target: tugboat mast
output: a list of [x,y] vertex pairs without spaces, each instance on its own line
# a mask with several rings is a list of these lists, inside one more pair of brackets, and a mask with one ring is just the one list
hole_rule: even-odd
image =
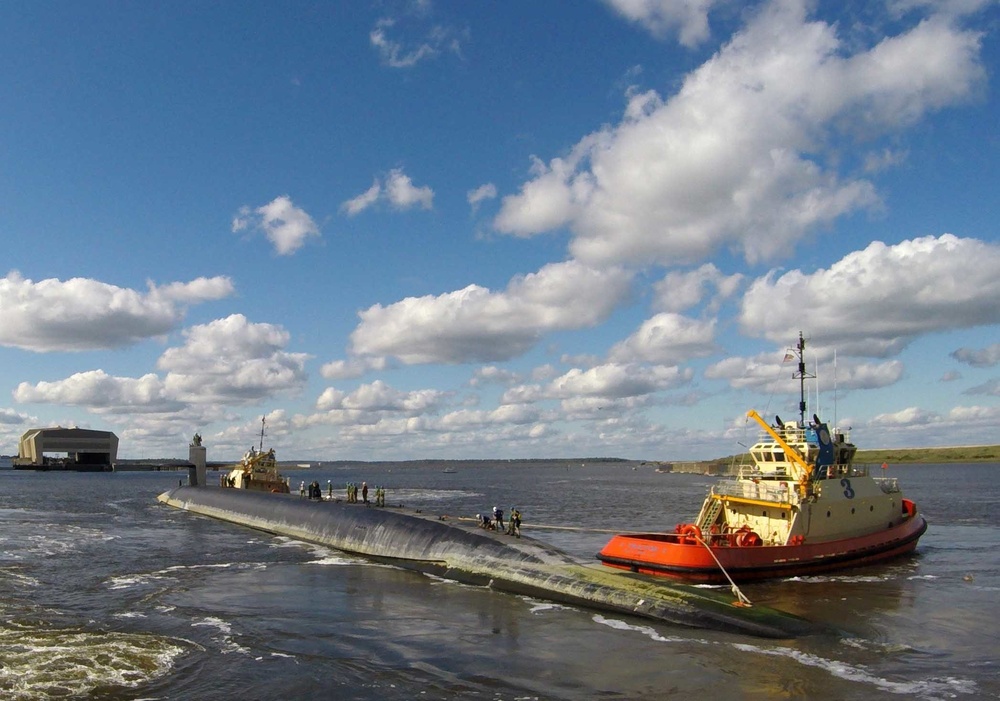
[[799,424],[802,428],[806,426],[805,418],[806,414],[805,383],[805,379],[815,379],[815,375],[807,373],[804,357],[805,342],[801,330],[799,336],[798,344],[793,350],[798,359],[798,370],[793,374],[793,378],[800,380],[800,400],[799,404],[800,414],[800,420]]
[[263,446],[264,428],[266,416],[262,416],[262,424],[260,436],[259,452],[262,453],[263,451]]

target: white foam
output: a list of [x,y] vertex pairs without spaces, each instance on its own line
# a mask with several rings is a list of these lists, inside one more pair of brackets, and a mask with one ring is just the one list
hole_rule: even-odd
[[177,658],[187,651],[180,641],[149,635],[65,629],[42,628],[20,625],[0,628],[0,646],[4,651],[4,661],[0,668],[0,691],[5,699],[74,698],[88,697],[95,689],[111,687],[138,688],[168,673]]
[[803,665],[825,670],[835,677],[854,682],[868,684],[888,693],[917,696],[923,699],[938,699],[953,698],[958,694],[975,694],[978,686],[972,681],[953,677],[933,678],[925,680],[903,681],[893,681],[875,675],[863,668],[839,661],[828,659],[804,652],[787,648],[768,648],[747,644],[733,643],[736,649],[746,652],[787,658]]
[[672,643],[695,643],[708,644],[707,640],[698,639],[686,637],[670,636],[671,637],[664,636],[649,626],[637,625],[625,622],[619,619],[608,618],[599,614],[597,614],[592,617],[595,622],[617,630],[637,632],[644,635],[657,642]]
[[217,617],[207,617],[191,624],[192,627],[209,627],[217,629],[221,634],[212,638],[220,643],[220,652],[227,654],[235,652],[248,655],[251,650],[236,643],[233,637],[231,624]]

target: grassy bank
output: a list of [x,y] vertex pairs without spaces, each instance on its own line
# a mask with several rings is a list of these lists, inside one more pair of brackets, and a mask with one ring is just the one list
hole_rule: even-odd
[[[859,450],[854,460],[855,464],[876,464],[887,463],[891,465],[926,463],[1000,463],[1000,444],[990,446],[974,446],[927,448],[910,448]],[[751,462],[749,454],[725,457],[717,461],[708,461],[705,463],[738,464]]]
[[891,464],[914,463],[955,463],[978,462],[1000,462],[1000,444],[990,446],[976,446],[933,448],[907,448],[891,449],[859,450],[855,458],[855,463],[880,463],[885,462]]

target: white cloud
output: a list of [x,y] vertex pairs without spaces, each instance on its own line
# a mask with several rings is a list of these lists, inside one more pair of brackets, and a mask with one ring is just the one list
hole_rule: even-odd
[[609,359],[618,363],[641,362],[663,365],[676,365],[694,358],[710,355],[715,349],[714,339],[715,327],[715,320],[703,321],[691,319],[678,314],[668,313],[661,313],[645,321],[637,331],[629,337],[615,345],[609,353]]
[[916,407],[910,407],[899,411],[890,413],[885,413],[875,416],[872,420],[873,424],[887,427],[904,425],[911,426],[924,426],[933,422],[937,416],[932,412]]
[[406,364],[431,363],[493,362],[512,358],[531,348],[544,333],[559,330],[585,328],[604,320],[628,294],[631,274],[620,269],[594,270],[574,261],[546,265],[538,272],[513,279],[504,292],[493,292],[475,285],[435,297],[408,298],[387,306],[376,305],[360,313],[361,322],[351,335],[352,353],[356,355],[395,356]]
[[401,168],[390,170],[385,179],[384,185],[376,178],[371,187],[365,192],[358,196],[343,203],[340,209],[349,216],[354,216],[370,207],[380,200],[387,200],[394,209],[401,210],[409,209],[415,206],[419,206],[423,209],[432,209],[434,193],[430,187],[424,186],[420,187],[414,186],[410,177],[405,174]]
[[723,275],[714,264],[708,263],[695,270],[685,272],[675,271],[667,273],[663,279],[654,285],[655,299],[653,306],[657,310],[667,312],[682,312],[701,303],[708,290],[714,288],[715,293],[708,309],[716,310],[722,301],[731,297],[739,288],[745,277],[739,273],[729,276]]
[[0,281],[0,344],[39,352],[72,351],[119,348],[168,333],[183,321],[188,305],[229,297],[234,291],[229,277],[199,278],[187,283],[174,282],[159,288],[151,282],[146,293],[84,278],[75,278],[64,281],[53,278],[34,282],[13,271]]
[[119,413],[176,411],[183,408],[182,404],[169,397],[160,378],[151,373],[138,378],[114,377],[99,369],[75,374],[63,380],[33,384],[22,382],[13,392],[14,400],[23,403],[42,403],[84,407],[99,413]]
[[480,203],[487,200],[497,198],[497,187],[492,183],[487,183],[467,192],[467,201],[475,212]]
[[13,426],[30,425],[37,422],[36,418],[16,411],[9,408],[0,408],[0,426]]
[[982,349],[959,348],[950,355],[960,362],[967,364],[973,367],[981,368],[992,367],[1000,364],[1000,343],[996,343]]
[[330,388],[325,391],[317,403],[317,408],[324,410],[350,410],[367,413],[378,412],[400,413],[408,415],[416,415],[436,410],[443,400],[445,393],[437,390],[418,390],[406,392],[395,389],[381,380],[361,386],[351,393],[346,393]]
[[604,0],[608,5],[627,19],[640,25],[657,37],[662,37],[673,30],[678,30],[680,43],[689,47],[696,46],[708,38],[709,34],[708,13],[717,0]]
[[546,398],[604,397],[612,399],[639,396],[678,387],[689,382],[693,374],[689,369],[681,370],[676,367],[647,367],[630,364],[609,363],[586,370],[573,369],[552,381],[545,390]]
[[389,365],[384,357],[369,357],[347,359],[328,362],[322,366],[320,372],[321,376],[327,379],[348,379],[360,377],[373,370],[384,370]]
[[381,192],[381,184],[376,179],[368,190],[354,198],[345,202],[341,206],[341,211],[345,211],[348,216],[354,216],[368,208],[376,202]]
[[945,234],[939,237],[929,236],[902,242],[892,247],[876,241],[863,250],[850,253],[829,268],[808,275],[796,269],[777,277],[773,272],[751,284],[743,299],[739,322],[744,333],[784,343],[805,325],[814,343],[837,348],[841,353],[884,358],[900,352],[916,335],[1000,323],[1000,245]]
[[432,209],[434,192],[428,187],[416,187],[412,184],[412,180],[399,169],[393,169],[388,175],[385,186],[385,192],[391,204],[398,209],[406,209],[418,205],[424,209]]
[[[708,379],[726,380],[733,389],[753,390],[765,396],[776,393],[789,394],[798,394],[800,387],[799,380],[793,377],[795,363],[781,361],[786,351],[782,350],[752,357],[729,357],[706,368],[704,375]],[[839,358],[834,365],[832,348],[810,348],[806,353],[807,372],[821,379],[823,386],[828,389],[836,386],[839,391],[874,389],[891,386],[903,378],[905,368],[902,362],[895,360],[876,363],[868,363],[848,358]],[[810,392],[815,384],[808,382]]]
[[242,231],[252,226],[261,230],[272,244],[277,255],[290,255],[303,246],[309,237],[320,236],[320,231],[314,221],[303,209],[296,207],[287,195],[281,195],[268,203],[252,210],[248,206],[241,207],[232,224],[233,233]]
[[469,384],[474,387],[492,384],[496,384],[509,386],[521,381],[520,374],[494,366],[484,366],[475,370]]
[[185,345],[165,350],[158,362],[158,368],[167,372],[164,382],[168,395],[189,403],[226,402],[247,404],[278,393],[293,393],[302,390],[306,380],[304,365],[309,356],[302,353],[291,353],[284,350],[290,336],[282,327],[264,323],[251,323],[241,314],[234,315],[185,330]]
[[461,56],[461,42],[466,36],[466,32],[439,25],[434,25],[422,30],[422,35],[415,39],[398,39],[389,37],[390,29],[402,33],[398,26],[400,19],[386,17],[378,20],[369,35],[370,44],[377,50],[382,64],[394,68],[410,68],[424,60],[436,57],[445,51]]
[[632,95],[621,123],[586,136],[564,156],[533,165],[533,176],[517,194],[505,197],[493,224],[500,232],[527,237],[566,226],[572,231],[571,254],[589,264],[635,262],[669,265],[698,262],[724,246],[739,250],[750,263],[789,255],[801,237],[845,214],[880,204],[873,184],[852,173],[836,149],[841,136],[859,141],[909,125],[927,112],[967,99],[985,78],[979,61],[980,35],[938,19],[928,20],[871,48],[853,53],[838,39],[835,26],[807,19],[803,1],[767,3],[716,55],[688,76],[678,93],[666,100],[651,92]]

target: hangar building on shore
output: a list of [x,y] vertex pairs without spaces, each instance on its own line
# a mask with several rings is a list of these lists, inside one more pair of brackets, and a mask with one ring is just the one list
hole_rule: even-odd
[[74,428],[51,427],[31,429],[21,436],[18,448],[18,455],[13,461],[14,469],[41,470],[108,471],[113,469],[117,459],[119,439],[113,432]]

